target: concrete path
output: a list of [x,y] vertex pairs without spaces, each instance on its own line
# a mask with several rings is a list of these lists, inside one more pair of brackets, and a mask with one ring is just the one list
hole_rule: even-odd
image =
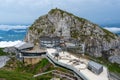
[[56,70],[51,70],[51,71],[40,73],[33,76],[34,77],[36,77],[46,74],[50,73]]

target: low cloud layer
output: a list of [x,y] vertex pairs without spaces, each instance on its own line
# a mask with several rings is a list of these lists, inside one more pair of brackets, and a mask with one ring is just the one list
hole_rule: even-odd
[[24,42],[17,40],[19,41],[7,41],[9,42],[5,41],[1,41],[0,44],[0,48],[11,47],[15,46],[18,47],[22,44],[24,43]]
[[4,30],[7,31],[13,29],[26,29],[30,26],[22,25],[0,25],[0,30]]
[[106,29],[112,32],[116,33],[120,32],[120,28],[116,27],[103,27]]

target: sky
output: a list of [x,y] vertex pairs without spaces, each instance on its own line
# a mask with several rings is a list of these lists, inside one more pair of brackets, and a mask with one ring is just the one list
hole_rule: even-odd
[[51,9],[56,8],[56,7],[69,12],[80,17],[86,18],[87,19],[97,24],[116,24],[120,23],[120,0],[0,0],[0,24],[31,24],[39,17],[43,15],[48,13]]

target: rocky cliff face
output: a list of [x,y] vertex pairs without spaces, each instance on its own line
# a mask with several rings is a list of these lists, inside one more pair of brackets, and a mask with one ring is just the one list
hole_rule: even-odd
[[[120,44],[120,40],[119,36],[108,31],[89,21],[85,19],[77,17],[72,14],[65,11],[63,11],[59,9],[52,9],[52,10],[48,12],[49,13],[45,15],[40,17],[30,26],[27,34],[25,40],[26,41],[30,42],[35,43],[38,41],[40,36],[61,36],[65,39],[76,39],[80,41],[81,43],[85,43],[86,48],[85,49],[86,53],[97,57],[101,57],[105,50],[106,52],[107,50],[108,54],[112,55],[116,54],[120,54],[120,51],[119,52],[116,50],[120,50]],[[115,53],[114,54],[114,49],[117,52]]]

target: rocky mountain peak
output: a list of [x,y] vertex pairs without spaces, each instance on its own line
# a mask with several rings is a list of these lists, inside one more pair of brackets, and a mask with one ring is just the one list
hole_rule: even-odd
[[[39,42],[39,37],[42,36],[59,36],[64,38],[65,39],[75,39],[79,41],[81,42],[79,43],[85,43],[86,49],[85,51],[91,55],[98,57],[102,56],[102,52],[104,51],[108,51],[109,52],[110,49],[114,49],[114,50],[119,47],[120,47],[120,38],[115,34],[103,28],[98,26],[98,25],[91,22],[90,21],[83,18],[78,17],[68,12],[56,8],[49,11],[48,14],[44,15],[40,17],[30,26],[27,34],[25,40],[26,41],[34,43]],[[111,54],[112,55],[117,53],[108,53]],[[120,54],[118,51],[117,54]]]

